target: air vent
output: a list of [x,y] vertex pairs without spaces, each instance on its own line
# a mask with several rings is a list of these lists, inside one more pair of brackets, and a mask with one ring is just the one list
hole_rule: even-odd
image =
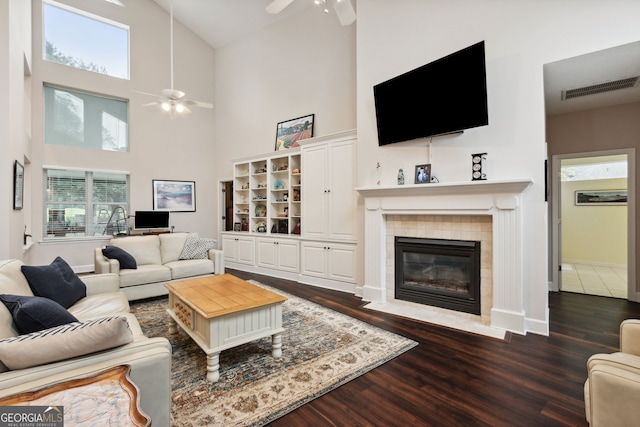
[[562,91],[562,100],[565,100],[580,97],[602,93],[621,89],[630,88],[636,85],[640,79],[640,76],[636,76],[623,79],[587,86],[579,88]]

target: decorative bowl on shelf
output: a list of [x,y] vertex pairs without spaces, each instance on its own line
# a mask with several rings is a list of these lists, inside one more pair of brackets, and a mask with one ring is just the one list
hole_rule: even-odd
[[284,182],[280,179],[276,179],[274,182],[274,189],[284,189],[285,187]]
[[264,221],[260,221],[255,224],[254,230],[257,232],[263,233],[267,231],[266,228],[266,224]]

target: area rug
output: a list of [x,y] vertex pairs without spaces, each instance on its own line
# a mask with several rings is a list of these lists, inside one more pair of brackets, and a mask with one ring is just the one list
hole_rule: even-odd
[[167,297],[131,304],[131,310],[139,320],[142,330],[150,337],[163,336],[169,339],[173,348],[172,369],[172,404],[171,408],[172,426],[258,426],[266,424],[310,401],[375,368],[415,346],[416,342],[381,329],[308,301],[259,283],[251,282],[289,298],[283,305],[283,325],[286,329],[282,336],[283,358],[276,360],[271,355],[271,338],[265,338],[222,352],[220,356],[220,380],[216,383],[206,382],[206,358],[204,353],[184,332],[168,335]]

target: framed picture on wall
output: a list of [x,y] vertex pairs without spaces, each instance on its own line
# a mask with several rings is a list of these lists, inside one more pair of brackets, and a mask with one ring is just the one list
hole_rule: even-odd
[[611,206],[620,205],[627,205],[627,190],[584,190],[575,192],[575,206],[584,205],[598,205],[602,206],[607,205]]
[[314,119],[314,114],[300,117],[277,123],[277,128],[275,146],[275,151],[279,151],[300,146],[298,141],[313,137]]
[[14,193],[13,202],[13,210],[21,210],[23,207],[24,185],[24,166],[16,160],[14,163],[13,186]]
[[160,210],[176,212],[195,212],[196,208],[195,189],[195,181],[181,181],[153,180],[153,210]]

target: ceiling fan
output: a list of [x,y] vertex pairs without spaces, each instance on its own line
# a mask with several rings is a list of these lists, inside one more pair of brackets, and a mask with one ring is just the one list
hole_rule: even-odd
[[170,62],[171,66],[170,83],[171,83],[170,88],[162,90],[160,95],[137,91],[135,92],[147,95],[160,97],[157,101],[151,102],[143,105],[144,107],[149,106],[160,105],[162,109],[168,112],[173,116],[174,113],[189,113],[191,112],[188,106],[194,106],[212,109],[214,104],[192,100],[185,98],[185,93],[174,88],[173,83],[174,76],[173,41],[173,0],[170,3]]
[[[328,4],[333,2],[333,7],[340,22],[344,26],[351,25],[356,19],[356,14],[350,0],[314,0],[314,3],[323,8],[324,13],[330,13]],[[266,8],[266,12],[270,14],[278,14],[293,2],[295,0],[273,0]]]

